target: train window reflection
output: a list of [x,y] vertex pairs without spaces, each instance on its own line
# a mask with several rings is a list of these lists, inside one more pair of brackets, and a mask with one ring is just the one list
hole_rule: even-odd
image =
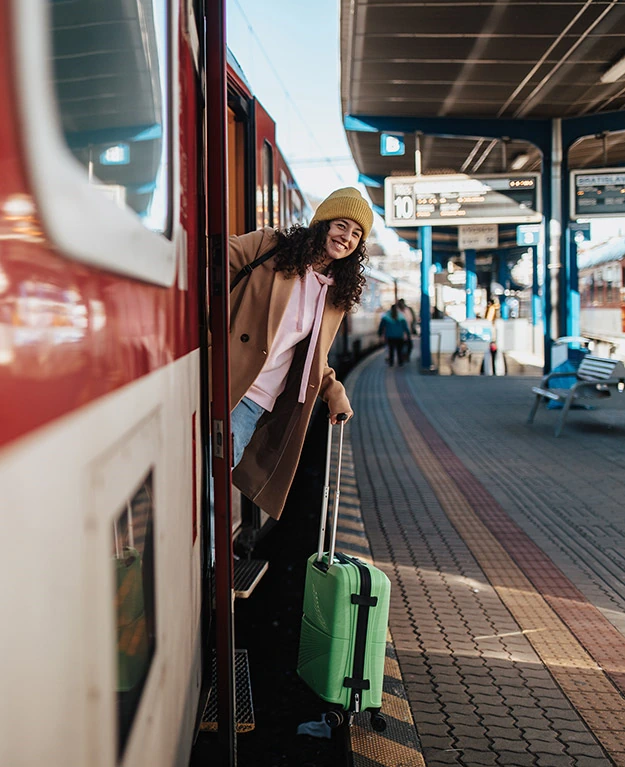
[[50,1],[52,24],[53,69],[54,85],[65,141],[74,155],[86,168],[91,182],[122,206],[127,205],[137,213],[146,227],[156,232],[166,232],[168,228],[169,172],[168,152],[167,25],[167,0],[112,0],[94,3],[90,0],[71,0],[64,2]]
[[117,700],[118,722],[118,755],[123,752],[138,707],[155,649],[155,587],[154,562],[152,471],[115,519],[113,525],[113,562],[115,582],[115,610],[117,633]]

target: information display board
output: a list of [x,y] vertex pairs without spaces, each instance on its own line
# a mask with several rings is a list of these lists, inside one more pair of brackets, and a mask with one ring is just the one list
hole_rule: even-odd
[[456,175],[420,176],[393,176],[385,178],[385,223],[391,227],[441,226],[479,224],[540,222],[542,218],[542,204],[539,173],[528,174],[478,176]]
[[571,198],[570,211],[571,219],[625,216],[625,168],[606,168],[602,169],[586,169],[582,171],[572,171],[570,175]]

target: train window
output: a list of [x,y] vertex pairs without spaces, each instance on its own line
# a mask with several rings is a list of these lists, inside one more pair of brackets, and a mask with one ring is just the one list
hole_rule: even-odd
[[291,225],[290,214],[288,207],[289,200],[288,199],[288,185],[285,173],[281,170],[280,175],[280,188],[279,199],[280,221],[280,228],[284,228]]
[[303,223],[302,218],[302,208],[300,199],[297,193],[292,189],[291,198],[292,222],[295,223]]
[[89,181],[121,205],[127,205],[136,212],[145,226],[159,232],[166,232],[168,215],[168,134],[166,117],[168,110],[167,77],[166,0],[150,0],[140,3],[94,3],[90,0],[53,1],[51,5],[53,81],[63,134],[68,147],[87,170]]
[[274,225],[273,220],[273,150],[271,145],[266,140],[263,145],[262,160],[262,202],[263,218],[262,225],[270,227]]
[[115,589],[115,610],[117,634],[117,702],[118,726],[118,756],[121,756],[128,738],[154,654],[156,641],[155,612],[155,586],[154,565],[152,472],[150,472],[140,487],[113,521],[112,546]]
[[177,36],[169,36],[169,0],[94,2],[90,0],[22,0],[13,6],[18,60],[15,69],[26,159],[35,199],[47,235],[66,256],[163,285],[171,285],[175,279],[176,259],[173,243],[168,240],[176,217],[173,208],[172,182],[178,167],[177,153],[171,150],[177,139],[177,126],[168,116],[177,113],[177,93],[170,89],[169,63],[176,60]]

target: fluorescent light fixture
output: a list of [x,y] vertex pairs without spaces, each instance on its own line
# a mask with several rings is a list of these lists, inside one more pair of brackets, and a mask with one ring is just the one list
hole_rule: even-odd
[[612,83],[622,78],[625,73],[625,56],[614,64],[599,78],[602,83]]
[[519,170],[523,168],[527,163],[530,159],[528,153],[522,153],[513,158],[511,165],[511,170]]

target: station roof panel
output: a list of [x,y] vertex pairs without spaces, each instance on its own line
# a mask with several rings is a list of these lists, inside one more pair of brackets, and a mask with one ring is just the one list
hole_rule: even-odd
[[[601,76],[625,55],[625,2],[610,0],[452,0],[341,0],[341,89],[343,114],[352,116],[398,118],[452,118],[509,119],[526,121],[597,114],[625,110],[625,77],[612,83],[601,83]],[[527,155],[522,172],[541,170],[541,153],[534,145],[525,140],[495,141],[490,138],[445,138],[425,134],[421,141],[422,173],[508,173],[520,155]],[[408,137],[405,156],[380,157],[378,133],[348,131],[348,140],[360,172],[371,179],[414,172],[414,142]],[[625,133],[612,132],[606,139],[592,135],[572,147],[569,161],[572,168],[625,164]],[[382,206],[382,189],[370,186],[373,202]]]

